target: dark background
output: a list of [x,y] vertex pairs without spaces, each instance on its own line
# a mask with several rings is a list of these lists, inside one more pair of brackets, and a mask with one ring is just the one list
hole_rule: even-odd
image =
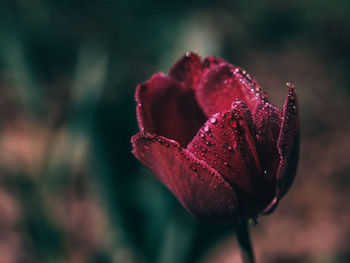
[[144,81],[157,71],[167,72],[171,65],[188,50],[197,50],[203,56],[216,55],[244,68],[254,76],[269,95],[270,101],[281,107],[287,92],[285,82],[294,81],[299,95],[302,133],[300,163],[295,183],[274,214],[258,218],[259,224],[252,231],[258,262],[270,262],[345,263],[350,261],[349,158],[350,140],[349,105],[350,69],[350,1],[321,1],[315,0],[293,1],[205,1],[130,1],[5,0],[0,3],[0,263],[25,262],[95,262],[137,262],[166,263],[199,262],[211,263],[240,262],[234,236],[234,226],[217,226],[201,223],[186,213],[173,196],[131,154],[130,137],[138,131],[135,113],[134,93],[137,84]]

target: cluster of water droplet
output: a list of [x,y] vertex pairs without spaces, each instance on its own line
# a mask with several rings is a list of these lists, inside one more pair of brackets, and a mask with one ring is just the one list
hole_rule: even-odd
[[193,141],[189,150],[193,152],[199,159],[206,161],[209,165],[215,169],[220,169],[219,167],[225,166],[227,168],[232,168],[230,164],[234,158],[234,155],[239,144],[240,143],[239,124],[241,117],[237,111],[231,111],[233,112],[219,113],[211,116],[198,133],[198,137]]

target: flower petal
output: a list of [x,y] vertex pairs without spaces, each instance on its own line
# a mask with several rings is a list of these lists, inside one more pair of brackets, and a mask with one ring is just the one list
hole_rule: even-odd
[[277,144],[278,149],[280,156],[280,161],[279,166],[277,171],[276,194],[275,198],[273,200],[265,210],[264,213],[272,212],[277,205],[279,201],[288,190],[292,183],[295,177],[299,153],[299,139],[300,135],[299,120],[299,113],[298,108],[297,97],[293,83],[287,83],[289,90],[283,109],[283,114],[281,128],[278,139]]
[[137,102],[137,117],[139,126],[141,131],[145,130],[150,133],[154,133],[177,141],[184,147],[188,144],[206,119],[204,114],[196,102],[193,90],[185,87],[183,84],[164,74],[159,73],[152,76],[150,80],[142,84],[138,85],[135,97]]
[[199,160],[192,154],[182,147],[176,142],[160,136],[146,134],[141,132],[132,137],[133,153],[141,162],[153,172],[162,183],[168,187],[171,192],[175,195],[183,206],[190,212],[200,218],[209,221],[236,221],[238,216],[237,198],[235,193],[229,184],[227,184],[217,172],[211,168],[203,161]]
[[209,69],[215,67],[215,66],[220,64],[223,63],[228,63],[225,60],[219,57],[213,56],[209,56],[205,58],[202,64],[202,68],[205,69]]
[[194,52],[186,52],[186,54],[175,63],[169,71],[169,76],[170,76],[176,79],[176,80],[185,82],[186,86],[191,88],[195,87],[202,73],[202,68],[201,59],[199,54]]
[[258,107],[254,115],[254,122],[256,126],[257,130],[255,138],[259,159],[263,173],[262,174],[263,199],[269,202],[273,199],[276,193],[276,176],[280,161],[280,154],[277,147],[277,141],[280,133],[281,121],[281,113],[279,109],[275,107],[268,103],[261,102]]
[[226,182],[228,182],[236,192],[238,198],[240,214],[246,216],[255,216],[260,206],[256,202],[260,194],[260,178],[261,174],[259,162],[256,151],[254,139],[252,138],[249,127],[249,118],[245,117],[249,114],[251,123],[251,116],[248,107],[243,107],[243,102],[239,102],[239,106],[237,101],[234,110],[213,115],[209,119],[200,130],[188,146],[187,150],[194,154],[197,158],[203,160],[211,167],[219,172]]
[[221,63],[218,65],[213,65],[209,70],[204,72],[196,89],[196,97],[199,104],[207,116],[220,112],[230,111],[231,105],[233,101],[238,99],[245,102],[253,113],[255,111],[258,105],[265,98],[257,82],[252,77],[239,67],[235,67],[227,63]]

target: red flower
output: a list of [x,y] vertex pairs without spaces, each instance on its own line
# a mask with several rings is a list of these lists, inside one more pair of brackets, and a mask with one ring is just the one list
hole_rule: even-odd
[[202,219],[215,222],[232,222],[252,217],[256,217],[258,213],[271,212],[289,188],[295,176],[298,159],[299,141],[299,123],[296,93],[293,84],[288,83],[289,91],[282,112],[268,102],[266,97],[253,77],[240,68],[232,65],[217,57],[206,57],[203,62],[198,54],[188,52],[170,69],[169,76],[158,73],[145,83],[138,85],[136,93],[138,125],[141,131],[132,137],[133,152],[136,157],[155,174],[160,181],[167,186],[189,212]]

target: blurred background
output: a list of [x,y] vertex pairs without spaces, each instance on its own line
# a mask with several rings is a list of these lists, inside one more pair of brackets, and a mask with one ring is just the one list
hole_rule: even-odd
[[297,262],[317,263],[350,262],[350,212],[349,208],[350,132],[350,88],[350,4],[348,0],[326,1],[313,0],[295,1],[234,1],[180,0],[171,2],[132,0],[69,1],[65,0],[3,0],[0,4],[0,263],[68,262],[185,263],[195,262],[212,263],[240,262],[240,255],[236,245],[233,226],[204,224],[187,214],[168,190],[131,155],[130,137],[138,131],[135,113],[134,93],[137,84],[146,80],[156,71],[167,72],[171,65],[188,50],[197,50],[203,56],[216,55],[244,68],[254,76],[268,94],[271,102],[281,107],[287,92],[285,85],[287,81],[295,81],[300,101],[302,138],[300,164],[295,182],[275,213],[258,218],[259,224],[251,229],[258,262],[288,263]]

